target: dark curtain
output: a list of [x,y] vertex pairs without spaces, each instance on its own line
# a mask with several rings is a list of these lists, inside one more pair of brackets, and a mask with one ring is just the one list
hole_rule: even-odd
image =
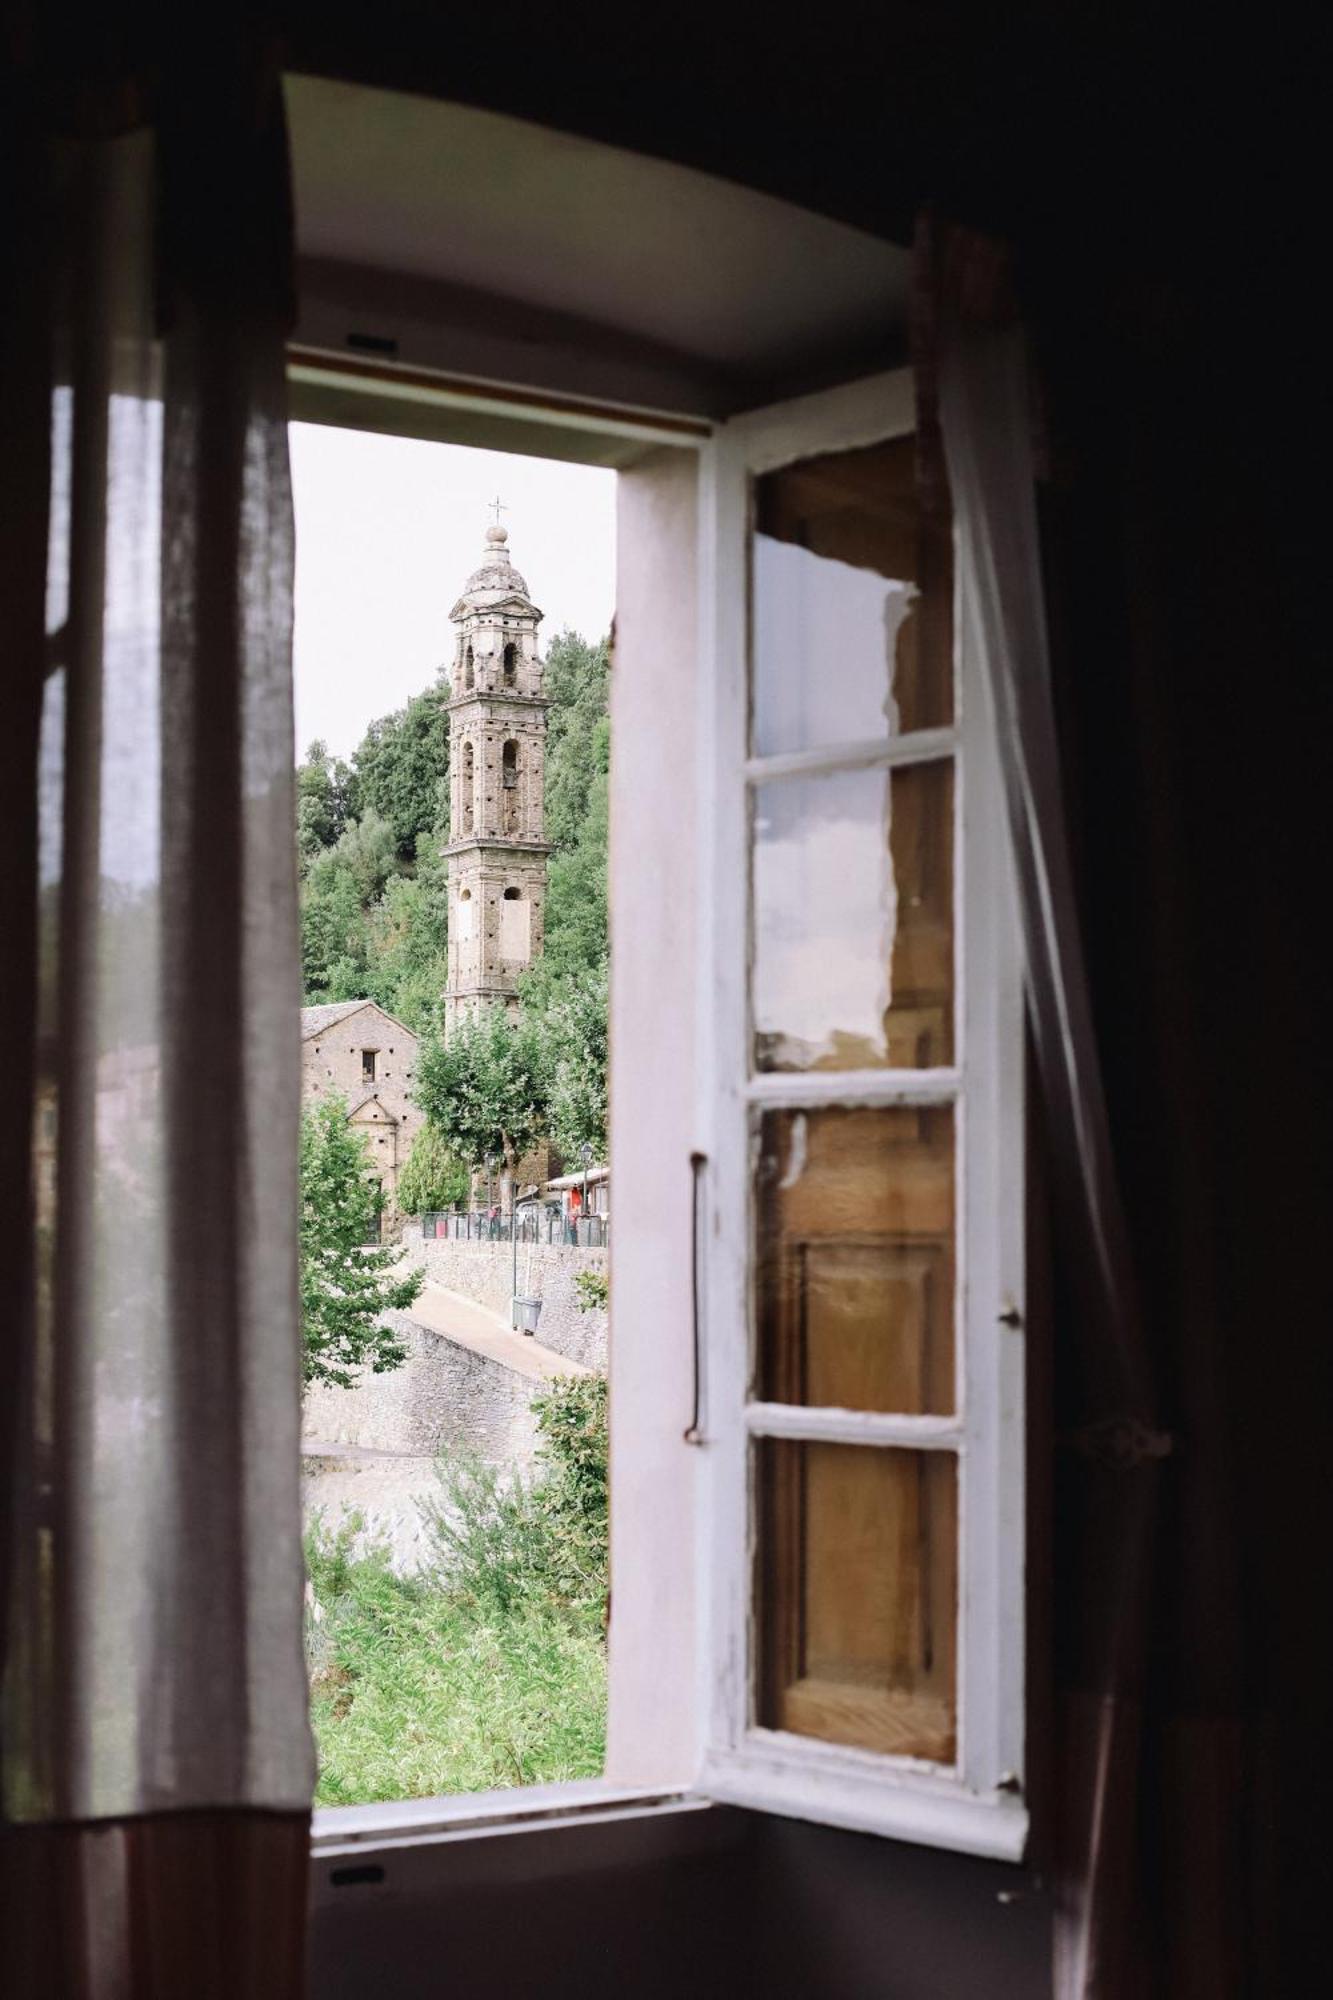
[[[1273,402],[1252,413],[1237,390],[1270,349],[1247,312],[1204,279],[1186,244],[1160,265],[1083,245],[1026,245],[1026,255],[932,220],[918,241],[927,477],[952,476],[955,509],[981,511],[999,601],[1028,572],[1041,620],[1007,619],[1002,681],[1046,654],[1046,741],[1001,686],[998,718],[1021,856],[1034,762],[1059,765],[1043,824],[1057,851],[1056,877],[1021,868],[1039,1085],[1054,1221],[1053,1715],[1032,1718],[1054,1741],[1053,1800],[1037,1818],[1033,1860],[1055,1878],[1058,2000],[1197,2000],[1297,1991],[1298,1937],[1313,1928],[1312,1857],[1294,1809],[1324,1727],[1312,1727],[1318,1651],[1309,1646],[1296,1544],[1319,1515],[1314,1438],[1291,1433],[1292,1395],[1314,1373],[1318,1162],[1312,1107],[1327,1069],[1317,1025],[1318,946],[1298,907],[1320,848],[1311,746],[1327,739],[1327,687],[1308,677],[1301,587],[1284,598],[1277,579],[1300,577],[1301,518],[1271,459]],[[1090,1173],[1073,1072],[1094,1076],[1104,1147]],[[1054,995],[1071,962],[1085,993]],[[1322,1396],[1308,1422],[1327,1430]]]
[[296,949],[290,667],[293,544],[283,351],[290,318],[290,209],[277,66],[242,33],[198,61],[159,41],[151,63],[118,62],[111,35],[62,49],[29,21],[0,60],[0,406],[6,459],[0,525],[6,727],[0,734],[0,917],[5,945],[0,1020],[8,1076],[0,1119],[0,1651],[0,1962],[4,1991],[74,2000],[292,2000],[303,1991],[306,1871],[314,1770],[302,1661],[296,1262]]

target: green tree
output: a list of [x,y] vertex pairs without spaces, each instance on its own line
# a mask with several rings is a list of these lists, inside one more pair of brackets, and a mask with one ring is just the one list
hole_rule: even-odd
[[546,836],[560,852],[578,844],[594,779],[607,770],[610,655],[607,639],[593,645],[568,628],[551,639],[546,654],[544,688],[550,704],[546,750],[545,820]]
[[304,1379],[351,1387],[358,1369],[387,1372],[406,1360],[406,1348],[381,1318],[386,1312],[406,1310],[421,1291],[422,1274],[394,1275],[396,1248],[367,1243],[373,1226],[384,1207],[384,1194],[372,1169],[363,1140],[348,1124],[345,1104],[335,1096],[302,1114],[300,1150],[301,1193],[300,1276]]
[[446,864],[438,847],[422,846],[415,875],[390,877],[380,898],[369,910],[365,930],[364,983],[366,993],[420,1034],[436,1023],[448,975],[447,942],[448,885]]
[[527,1019],[511,1020],[503,1007],[485,1009],[477,1021],[459,1021],[446,1042],[432,1032],[419,1047],[415,1081],[417,1101],[458,1157],[469,1166],[480,1168],[490,1159],[502,1162],[512,1189],[513,1168],[544,1132],[546,1113],[543,1052],[540,1039]]
[[302,887],[301,908],[303,976],[307,997],[314,1001],[366,997],[367,962],[370,939],[369,912],[397,868],[391,829],[373,810],[346,825],[334,848],[318,853],[308,867]]
[[374,811],[391,829],[397,858],[408,865],[417,858],[422,839],[448,820],[449,739],[447,707],[449,688],[442,680],[411,699],[404,708],[371,723],[353,756],[361,812]]
[[606,1155],[608,1112],[608,982],[606,958],[587,970],[556,977],[541,964],[525,985],[525,1004],[541,1049],[548,1135],[567,1160],[575,1160],[586,1142],[603,1161]]
[[418,1133],[398,1182],[397,1195],[398,1206],[405,1215],[417,1216],[427,1212],[443,1211],[467,1200],[470,1184],[469,1171],[451,1150],[444,1136],[428,1122]]
[[317,738],[310,746],[296,773],[298,852],[303,870],[319,854],[336,844],[352,812],[353,775],[346,764],[332,758],[325,743]]

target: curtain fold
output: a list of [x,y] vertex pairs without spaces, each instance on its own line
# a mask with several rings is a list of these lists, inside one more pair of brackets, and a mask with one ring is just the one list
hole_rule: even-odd
[[[1053,278],[1044,301],[1062,374],[1036,376],[1007,247],[929,217],[917,242],[926,473],[950,491],[956,524],[961,627],[982,662],[996,729],[1020,893],[1031,1022],[1056,1228],[1055,1715],[1034,1720],[1055,1742],[1052,1824],[1040,1828],[1055,1883],[1056,2000],[1216,2000],[1257,1987],[1264,1846],[1264,1724],[1249,1686],[1241,1564],[1247,1536],[1235,1484],[1235,1398],[1221,1200],[1227,1151],[1217,1086],[1199,1056],[1198,996],[1214,989],[1218,964],[1189,960],[1200,895],[1189,875],[1199,831],[1180,823],[1178,759],[1190,751],[1190,686],[1201,672],[1182,613],[1192,590],[1175,516],[1178,486],[1198,477],[1186,423],[1163,449],[1171,415],[1146,403],[1158,356],[1136,376],[1123,327],[1090,351],[1084,324]],[[1091,291],[1101,323],[1116,307],[1106,291]],[[1058,491],[1048,477],[1053,445],[1061,449]]]
[[[293,830],[290,650],[294,545],[286,435],[284,345],[290,314],[290,216],[279,78],[248,49],[207,71],[166,68],[154,94],[121,87],[118,118],[39,123],[32,79],[6,77],[6,96],[28,106],[3,189],[13,276],[29,289],[5,400],[25,425],[0,550],[18,614],[5,637],[18,726],[5,745],[6,913],[14,917],[3,1004],[11,1077],[4,1223],[8,1341],[2,1395],[0,1777],[13,1964],[60,1907],[84,1956],[31,1958],[37,1991],[138,1996],[299,1992],[309,1808],[315,1775],[303,1660],[299,1476],[300,1371],[296,1265],[299,975]],[[14,229],[26,177],[44,227]],[[123,130],[126,103],[149,113]]]
[[1074,1443],[1095,1465],[1088,1531],[1096,1540],[1100,1597],[1095,1684],[1062,1695],[1058,1755],[1065,1813],[1056,1910],[1056,1990],[1060,2000],[1103,1994],[1108,1939],[1122,1942],[1137,1836],[1141,1664],[1156,1464],[1171,1448],[1157,1425],[1134,1266],[1113,1152],[1066,811],[1044,600],[1027,349],[1010,293],[1007,265],[991,243],[946,232],[940,263],[933,379],[940,443],[954,510],[961,636],[982,664],[997,741],[1023,928],[1029,1015],[1044,1104],[1051,1183],[1071,1245],[1072,1294],[1086,1366],[1087,1418]]

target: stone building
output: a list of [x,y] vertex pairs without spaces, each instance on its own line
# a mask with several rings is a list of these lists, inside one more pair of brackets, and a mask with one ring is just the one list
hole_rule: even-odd
[[497,525],[487,530],[482,564],[471,576],[449,616],[457,630],[450,704],[451,778],[449,860],[449,952],[444,1028],[495,1004],[515,1010],[517,979],[542,952],[548,844],[544,837],[544,758],[547,710],[537,632],[543,614],[530,599],[526,582],[509,558],[507,530]]
[[349,1122],[363,1135],[386,1196],[386,1219],[396,1215],[398,1177],[425,1118],[410,1095],[417,1054],[417,1037],[408,1027],[370,1000],[363,999],[305,1007],[302,1011],[302,1096],[307,1105],[335,1093],[347,1104]]

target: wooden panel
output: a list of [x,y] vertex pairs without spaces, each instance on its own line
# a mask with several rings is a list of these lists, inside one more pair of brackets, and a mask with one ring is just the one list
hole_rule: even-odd
[[916,1415],[948,1415],[954,1407],[954,1153],[952,1112],[946,1108],[835,1109],[764,1113],[759,1130],[756,1275],[759,1395],[762,1400]]
[[760,1644],[757,1718],[762,1725],[887,1753],[951,1762],[955,1745],[957,1542],[957,1465],[952,1455],[768,1440],[756,1445],[761,1528],[757,1574]]

